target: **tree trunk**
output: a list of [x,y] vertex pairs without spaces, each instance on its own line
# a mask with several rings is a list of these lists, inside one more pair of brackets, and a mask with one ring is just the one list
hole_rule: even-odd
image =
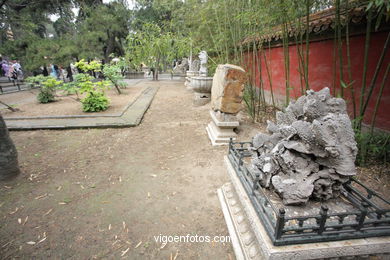
[[11,138],[10,138],[8,130],[4,121],[1,114],[0,116],[0,180],[4,180],[15,176],[19,174],[20,170],[18,165],[17,152],[16,148]]

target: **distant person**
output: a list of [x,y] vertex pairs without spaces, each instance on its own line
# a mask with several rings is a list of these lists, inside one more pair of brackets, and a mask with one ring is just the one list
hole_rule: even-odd
[[51,64],[51,71],[50,76],[54,77],[54,78],[58,79],[58,66],[54,64]]
[[71,65],[70,65],[66,68],[68,81],[73,81],[73,75]]
[[13,64],[14,70],[17,76],[17,78],[22,80],[23,78],[23,73],[22,68],[19,62],[20,61],[15,60]]
[[4,74],[2,74],[6,77],[8,77],[9,67],[9,65],[7,61],[3,61],[2,65],[2,69]]
[[78,68],[72,63],[71,62],[70,67],[72,71],[72,75],[75,75],[79,73]]
[[9,68],[8,75],[8,79],[9,77],[10,81],[13,81],[14,86],[18,78],[18,73],[14,65],[14,62],[11,62],[12,65]]
[[48,76],[49,74],[49,73],[46,66],[43,66],[42,72],[43,76]]

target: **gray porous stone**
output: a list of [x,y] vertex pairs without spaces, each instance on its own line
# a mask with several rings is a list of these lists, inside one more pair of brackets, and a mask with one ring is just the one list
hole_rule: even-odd
[[259,183],[262,187],[273,188],[281,197],[285,205],[305,204],[310,198],[321,200],[327,200],[339,196],[341,185],[357,172],[354,163],[357,153],[357,148],[351,123],[346,110],[346,104],[343,99],[331,97],[328,87],[316,92],[309,89],[306,96],[302,96],[295,101],[290,103],[284,112],[277,112],[276,117],[276,123],[269,121],[267,129],[271,135],[260,133],[253,137],[252,158],[249,170],[260,177]]

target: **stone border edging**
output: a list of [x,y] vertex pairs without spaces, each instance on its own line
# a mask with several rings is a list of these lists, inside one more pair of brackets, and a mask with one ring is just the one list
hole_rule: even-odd
[[85,115],[79,116],[59,116],[16,118],[4,118],[8,129],[11,130],[27,130],[50,129],[68,129],[91,128],[103,128],[126,127],[130,127],[139,125],[145,113],[149,107],[153,99],[159,88],[150,86],[143,90],[141,94],[123,110],[121,114],[115,115],[89,116]]

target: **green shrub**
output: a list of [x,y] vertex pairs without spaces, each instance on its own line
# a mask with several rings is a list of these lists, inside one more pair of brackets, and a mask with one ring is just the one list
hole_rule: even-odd
[[55,101],[55,92],[57,87],[62,84],[62,81],[57,81],[55,78],[51,77],[46,77],[46,79],[40,83],[41,85],[40,91],[37,97],[38,101],[41,103],[47,103]]
[[117,64],[111,63],[113,64],[108,64],[104,65],[103,72],[104,76],[113,84],[119,94],[121,94],[120,88],[124,88],[128,85],[126,83],[122,81],[124,78],[122,75],[122,69],[124,66],[122,62],[121,62]]
[[47,81],[45,80],[48,78],[42,75],[38,75],[36,76],[31,76],[26,78],[25,81],[26,82],[27,82],[31,89],[32,88],[41,86],[41,85],[43,81]]
[[96,112],[103,111],[107,109],[109,105],[109,101],[108,99],[103,92],[89,92],[85,98],[81,100],[83,107],[83,111],[86,112]]
[[48,91],[42,91],[38,94],[37,98],[40,104],[41,103],[45,103],[54,102],[55,100],[54,94],[52,92]]

